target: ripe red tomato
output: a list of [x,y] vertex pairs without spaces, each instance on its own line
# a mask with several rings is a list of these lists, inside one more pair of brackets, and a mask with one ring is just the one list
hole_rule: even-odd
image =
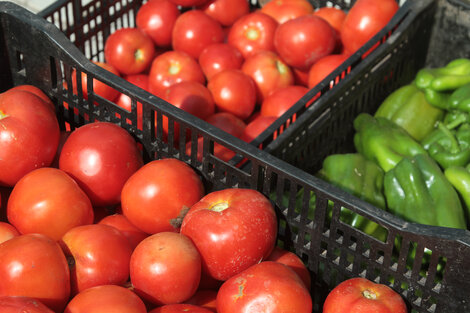
[[82,291],[70,300],[64,312],[65,313],[115,313],[119,312],[126,313],[146,313],[147,311],[144,303],[135,293],[124,287],[112,285],[103,285],[90,288]]
[[22,313],[55,313],[38,300],[29,297],[13,296],[0,296],[0,311],[3,313],[17,313],[21,312]]
[[169,0],[150,0],[141,6],[137,13],[136,22],[137,27],[147,34],[158,47],[171,47],[171,37],[174,24],[180,13],[180,12],[176,4]]
[[136,247],[132,255],[130,265],[130,272],[131,282],[136,292],[141,296],[151,302],[158,305],[180,303],[189,299],[196,291],[200,281],[201,273],[201,258],[196,248],[190,239],[183,234],[171,232],[160,232],[145,239]]
[[16,228],[12,225],[6,222],[0,222],[0,244],[12,238],[20,235],[20,234]]
[[122,190],[121,199],[122,211],[129,221],[140,229],[149,234],[165,231],[178,231],[181,218],[188,208],[201,199],[204,193],[204,188],[201,179],[191,167],[185,163],[176,159],[163,159],[152,161],[146,164],[128,179]]
[[353,278],[342,282],[333,289],[328,295],[324,303],[323,308],[323,313],[344,313],[342,312],[359,313],[375,312],[384,313],[406,313],[407,309],[406,304],[399,294],[389,287],[385,285],[375,283],[364,278]]
[[86,289],[95,286],[112,284],[121,285],[125,283],[129,277],[129,267],[132,249],[126,237],[116,228],[108,225],[98,224],[93,224],[74,227],[65,234],[60,242],[62,248],[69,261],[71,286],[73,295]]
[[33,93],[34,94],[39,97],[47,103],[48,103],[53,110],[55,110],[55,107],[52,101],[51,100],[42,90],[35,86],[31,85],[18,85],[8,90],[8,91],[17,90],[21,90]]
[[244,130],[244,132],[241,138],[243,140],[247,142],[251,142],[266,129],[278,118],[274,116],[268,116],[258,115],[257,117],[253,119],[250,123],[248,123]]
[[[138,74],[134,75],[130,75],[124,78],[131,83],[145,90],[150,92],[149,89],[149,80],[148,75],[144,74]],[[132,108],[132,100],[128,95],[121,93],[116,103],[119,106],[131,112]],[[136,110],[137,120],[137,129],[142,130],[143,118],[142,107],[142,103],[137,102],[136,106],[137,106]]]
[[149,235],[139,229],[134,225],[122,214],[117,213],[110,215],[106,216],[97,223],[115,227],[117,229],[126,237],[131,245],[132,250],[143,240]]
[[274,51],[274,34],[278,26],[278,22],[270,16],[257,11],[244,15],[234,22],[229,31],[227,41],[239,50],[245,58],[246,58],[262,50],[270,51]]
[[222,43],[225,37],[220,23],[200,10],[189,10],[179,16],[175,23],[172,34],[172,46],[174,50],[185,52],[197,60],[200,54],[208,45],[216,43]]
[[58,146],[60,134],[60,128],[55,113],[45,101],[30,92],[19,90],[13,90],[0,94],[0,185],[9,186],[13,186],[22,177],[29,172],[37,168],[48,166],[52,163]]
[[217,43],[208,46],[202,51],[200,55],[198,60],[202,70],[206,77],[208,81],[216,74],[224,70],[229,69],[240,69],[244,60],[243,56],[238,49],[226,43]]
[[40,233],[46,235],[50,238],[58,241],[67,231],[76,226],[90,224],[93,222],[93,209],[90,201],[86,194],[70,176],[63,171],[55,168],[41,168],[32,171],[19,180],[13,189],[8,203],[7,212],[8,220],[21,234],[34,233]]
[[202,290],[200,289],[188,300],[184,303],[196,305],[207,309],[213,312],[216,312],[216,302],[217,292],[216,290],[212,290],[206,289]]
[[320,17],[326,20],[333,28],[337,33],[339,35],[341,31],[342,25],[346,16],[346,15],[345,11],[335,7],[323,7],[313,12],[313,15]]
[[121,28],[112,33],[107,39],[105,43],[104,52],[105,58],[108,63],[116,68],[119,72],[127,75],[138,74],[146,70],[152,61],[155,53],[154,43],[151,38],[138,28]]
[[311,88],[315,87],[319,83],[330,74],[345,61],[348,59],[349,55],[345,54],[333,54],[324,57],[320,59],[315,63],[311,67],[308,74],[308,87]]
[[59,245],[53,240],[44,235],[38,234],[29,234],[17,236],[0,244],[0,296],[21,296],[30,297],[38,300],[54,311],[58,312],[62,312],[70,296],[70,277],[67,261]]
[[195,313],[210,313],[214,312],[205,308],[190,304],[169,304],[154,309],[148,312],[151,313],[184,313],[188,312]]
[[310,294],[297,274],[284,264],[270,261],[265,261],[254,265],[227,280],[220,288],[217,297],[217,313],[244,312],[267,312],[278,313],[287,312],[308,313],[312,313],[312,300]]
[[117,125],[107,122],[97,122],[82,126],[71,133],[64,145],[59,160],[59,167],[77,181],[79,185],[86,193],[94,206],[114,205],[119,203],[122,187],[129,177],[143,165],[142,157],[135,141],[131,135],[125,130]]
[[207,14],[216,20],[224,26],[231,26],[236,20],[245,15],[249,13],[250,9],[249,4],[247,0],[209,0],[203,5],[199,8]]
[[208,88],[212,95],[213,95],[216,107],[219,112],[229,112],[243,120],[248,118],[253,112],[255,108],[257,96],[256,84],[252,78],[238,69],[228,69],[218,73],[212,77],[208,84]]
[[297,274],[304,284],[306,288],[310,291],[311,289],[311,280],[310,273],[301,259],[295,254],[291,252],[278,247],[275,247],[270,255],[266,260],[281,263],[288,266],[290,268]]
[[218,280],[226,280],[253,265],[269,255],[274,247],[277,230],[276,216],[271,203],[264,195],[255,190],[232,188],[209,193],[198,202],[192,206],[184,218],[181,228],[181,233],[186,235],[193,241],[201,255],[203,267],[203,271]]
[[201,68],[197,61],[188,54],[182,51],[175,51],[171,50],[163,53],[155,58],[151,66],[149,77],[149,86],[150,92],[158,96],[164,94],[165,90],[173,84],[185,81],[195,81],[204,84],[205,82],[205,78]]
[[297,102],[302,97],[309,91],[305,86],[292,85],[278,89],[265,98],[261,105],[261,115],[279,117],[283,114]]
[[335,47],[336,41],[334,30],[325,20],[312,14],[310,15],[302,16],[288,21],[280,25],[275,32],[274,43],[276,50],[282,59],[290,66],[303,70],[307,69],[320,58],[331,53]]
[[288,86],[293,84],[294,80],[293,74],[289,66],[275,53],[271,51],[261,51],[246,59],[242,66],[242,71],[251,77],[255,81],[257,88],[257,102],[260,103],[271,93],[280,88]]
[[207,0],[170,0],[174,3],[183,7],[187,7],[196,6],[204,4]]
[[394,0],[384,0],[380,1],[372,0],[358,0],[351,8],[345,18],[341,30],[341,40],[346,51],[350,53],[354,53],[384,27],[392,18],[399,8],[398,3]]
[[262,7],[260,11],[274,18],[277,22],[281,24],[287,21],[298,17],[312,14],[314,9],[311,3],[307,0],[276,0],[274,1],[269,1]]

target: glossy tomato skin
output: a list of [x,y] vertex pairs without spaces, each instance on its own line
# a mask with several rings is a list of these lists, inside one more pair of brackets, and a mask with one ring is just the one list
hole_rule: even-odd
[[0,296],[0,311],[3,313],[19,313],[17,312],[26,313],[54,313],[49,308],[39,301],[35,299],[29,297],[13,296]]
[[151,234],[163,231],[178,231],[182,214],[202,197],[204,193],[204,188],[201,179],[191,167],[178,159],[168,159],[155,160],[146,164],[128,179],[122,190],[121,201],[123,214],[128,218],[130,222],[146,233]]
[[176,4],[169,0],[151,0],[141,6],[137,13],[136,22],[136,26],[149,36],[158,47],[171,47],[171,39],[173,27],[176,20],[180,15],[180,12]]
[[270,255],[265,261],[272,261],[284,264],[294,271],[299,277],[302,281],[307,289],[310,291],[311,289],[311,279],[309,271],[303,262],[297,255],[292,252],[283,249],[279,247],[275,247]]
[[108,225],[98,224],[93,224],[74,227],[65,234],[61,240],[60,244],[71,265],[70,270],[71,286],[73,295],[86,289],[91,287],[110,284],[121,285],[127,281],[129,276],[129,264],[132,252],[132,248],[126,237],[118,230],[114,227]]
[[34,298],[40,301],[55,312],[62,312],[70,296],[70,276],[67,261],[58,243],[45,235],[37,234],[27,234],[18,236],[6,241],[0,245],[0,288],[0,296],[22,296]]
[[128,240],[133,250],[141,241],[149,236],[144,232],[139,229],[128,220],[123,214],[116,213],[116,214],[109,215],[100,220],[97,224],[101,224],[108,225],[114,227],[120,231]]
[[129,133],[119,126],[108,122],[96,122],[82,126],[71,133],[64,145],[59,160],[59,168],[64,171],[77,181],[79,185],[86,193],[94,206],[100,206],[113,205],[119,203],[122,187],[129,177],[143,165],[142,156],[135,141]]
[[254,265],[227,280],[220,288],[217,297],[217,313],[245,312],[263,312],[282,313],[287,312],[308,313],[312,313],[312,300],[308,291],[298,276],[289,268],[285,265],[280,263],[269,261],[265,261]]
[[54,110],[55,110],[55,107],[52,101],[51,100],[42,90],[35,86],[26,84],[24,85],[19,85],[11,88],[7,91],[20,90],[21,90],[29,92],[34,94],[39,97],[44,101],[49,104],[50,107]]
[[407,309],[406,304],[399,294],[389,287],[385,285],[375,283],[364,278],[352,278],[341,283],[334,288],[328,295],[324,303],[323,308],[323,313],[338,313],[342,312],[359,313],[406,313]]
[[308,91],[307,87],[295,85],[291,85],[283,88],[278,89],[265,98],[261,106],[261,115],[279,117],[283,114],[305,95]]
[[135,249],[132,255],[130,265],[130,272],[131,282],[137,294],[151,302],[157,305],[180,303],[189,299],[196,291],[200,282],[201,272],[201,258],[196,248],[190,239],[186,236],[182,234],[173,232],[161,232],[150,236],[142,241]]
[[261,8],[261,12],[262,12],[274,18],[277,22],[281,24],[290,20],[298,17],[307,15],[312,14],[314,9],[311,3],[307,0],[277,0],[268,2]]
[[227,27],[232,25],[236,20],[250,12],[250,8],[249,4],[247,0],[209,0],[203,5],[199,8],[207,14],[216,20],[222,25]]
[[349,11],[344,20],[341,30],[341,40],[346,51],[350,53],[354,53],[363,45],[383,28],[388,23],[399,8],[398,3],[394,0],[384,0],[380,1],[370,0],[358,0]]
[[244,59],[242,55],[238,49],[226,43],[218,43],[207,46],[201,53],[199,57],[198,61],[208,81],[216,74],[224,70],[231,69],[240,69],[243,63]]
[[244,132],[241,138],[243,140],[247,142],[251,142],[252,141],[272,124],[277,118],[278,117],[272,116],[267,116],[259,115],[253,119],[250,123],[248,123],[244,130]]
[[144,303],[135,293],[124,287],[113,285],[103,285],[94,287],[84,290],[72,298],[65,309],[64,313],[127,313],[146,313],[147,311]]
[[308,73],[308,87],[311,88],[315,87],[319,83],[330,74],[345,61],[348,59],[349,55],[347,54],[332,54],[327,56],[323,57],[313,64]]
[[195,313],[212,313],[213,311],[207,309],[202,307],[190,304],[169,304],[154,309],[148,312],[151,313],[184,313],[188,312]]
[[31,233],[41,233],[55,240],[60,240],[67,231],[76,226],[90,224],[93,222],[93,208],[89,199],[85,193],[71,177],[63,171],[55,168],[40,168],[25,175],[14,187],[9,200],[7,210],[8,221],[17,228],[20,233],[24,234]]
[[322,18],[326,20],[335,30],[338,35],[339,35],[341,31],[342,25],[346,16],[346,15],[345,11],[335,7],[322,7],[312,13],[314,14],[314,15]]
[[[125,77],[127,81],[143,89],[150,92],[149,89],[149,79],[147,74],[137,74],[135,75],[129,75]],[[127,111],[131,112],[132,108],[132,100],[128,95],[121,93],[117,100],[116,104],[122,108],[126,109]],[[143,124],[143,112],[142,103],[138,102],[136,103],[137,109],[136,107],[137,117],[137,129],[142,130]]]
[[[118,91],[110,86],[96,79],[93,79],[93,92],[97,95],[101,97],[110,101],[114,101],[119,95]],[[103,62],[99,62],[93,61],[93,63],[114,74],[120,77],[120,74],[117,69],[113,66],[107,63]],[[88,99],[87,75],[82,72],[81,75],[81,82],[82,82],[81,86],[84,99]],[[77,74],[75,70],[72,74],[72,85],[74,94],[78,94],[77,79]]]
[[16,228],[12,225],[6,222],[0,222],[0,244],[12,238],[20,235],[20,234]]
[[245,15],[236,20],[229,30],[227,42],[237,48],[242,54],[244,58],[246,58],[259,52],[264,50],[269,51],[275,51],[274,42],[274,35],[279,23],[270,16],[257,11]]
[[14,90],[0,94],[0,185],[7,186],[12,186],[17,183],[19,179],[29,172],[37,168],[49,166],[53,160],[59,143],[60,129],[55,113],[47,103],[31,92],[20,90]]
[[269,255],[274,247],[277,230],[277,222],[275,213],[271,203],[263,194],[251,189],[244,189],[232,188],[210,193],[203,198],[199,202],[192,206],[183,220],[181,232],[191,238],[201,255],[203,267],[203,271],[218,280],[226,280],[258,262]]
[[219,22],[200,10],[189,10],[179,16],[175,23],[172,34],[172,46],[174,50],[185,52],[197,60],[201,52],[209,45],[216,43],[222,43],[224,39],[224,33]]

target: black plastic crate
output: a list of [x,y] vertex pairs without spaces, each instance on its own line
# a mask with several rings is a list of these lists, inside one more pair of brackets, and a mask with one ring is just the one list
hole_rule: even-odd
[[[203,177],[207,192],[232,187],[241,187],[255,189],[270,197],[275,205],[279,218],[278,245],[295,252],[305,261],[311,273],[314,312],[321,312],[323,301],[328,291],[347,278],[360,276],[389,285],[404,297],[409,307],[417,312],[470,312],[468,292],[470,288],[470,232],[408,223],[372,206],[261,150],[227,134],[202,120],[195,119],[189,114],[176,108],[90,62],[78,48],[57,28],[43,19],[11,3],[0,2],[0,93],[18,84],[32,84],[42,89],[54,102],[61,128],[65,129],[68,124],[72,129],[96,120],[113,122],[128,130],[143,147],[144,155],[147,160],[169,157],[175,157],[188,163]],[[190,156],[186,156],[184,146],[168,145],[162,138],[162,130],[154,128],[155,117],[161,120],[163,116],[189,130],[193,147],[197,149],[197,136],[203,136],[202,163],[197,160],[196,151]],[[137,101],[143,104],[144,128],[140,130],[136,128],[136,114],[120,108],[108,101],[95,95],[91,89],[92,78],[98,80],[131,97],[135,109]],[[388,238],[382,241],[369,236],[341,220],[342,207],[363,216],[386,229]],[[243,169],[218,159],[212,154],[215,143],[233,150],[249,162],[250,166]],[[79,89],[77,94],[64,87],[64,82],[70,83],[73,75],[80,76],[81,72],[88,76],[88,100],[84,99],[83,92]],[[424,263],[422,257],[425,252],[430,256]],[[170,137],[173,130],[170,126]]]

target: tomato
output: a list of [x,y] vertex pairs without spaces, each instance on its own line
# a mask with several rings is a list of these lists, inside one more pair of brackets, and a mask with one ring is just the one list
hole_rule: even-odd
[[285,312],[308,313],[312,313],[312,298],[297,274],[284,264],[270,261],[265,261],[254,265],[227,280],[220,288],[217,297],[217,313],[245,312],[262,312],[281,313]]
[[266,97],[261,105],[261,115],[267,116],[271,116],[280,117],[307,93],[308,89],[303,86],[293,85],[278,89]]
[[115,313],[119,312],[126,313],[146,313],[147,311],[144,302],[134,293],[128,289],[120,286],[110,285],[103,285],[90,288],[82,291],[73,297],[65,309],[64,313]]
[[346,15],[345,11],[335,7],[323,7],[313,12],[313,15],[320,17],[327,21],[333,28],[337,33],[339,35],[341,31],[342,25],[346,16]]
[[204,188],[201,179],[191,167],[185,163],[176,159],[162,159],[152,161],[146,164],[129,178],[122,189],[121,202],[123,214],[128,218],[130,222],[146,233],[151,234],[164,231],[179,231],[180,220],[188,208],[201,199],[204,193]]
[[262,50],[273,51],[275,50],[274,45],[274,34],[279,23],[273,18],[266,14],[256,11],[245,15],[234,22],[229,31],[227,41],[241,52],[244,58],[246,58]]
[[184,313],[188,312],[195,313],[210,313],[214,312],[205,308],[190,304],[169,304],[154,309],[148,312],[151,313]]
[[243,56],[238,49],[228,44],[224,43],[217,43],[208,46],[202,51],[199,57],[198,61],[205,76],[209,80],[216,74],[224,70],[229,69],[240,69],[244,60]]
[[311,280],[310,273],[301,259],[297,255],[292,252],[283,249],[278,247],[275,247],[270,255],[266,260],[281,263],[288,266],[290,268],[297,274],[304,284],[306,288],[310,291],[311,287]]
[[293,73],[294,79],[294,83],[295,85],[299,85],[307,87],[308,85],[308,70],[300,70],[296,68],[291,68]]
[[29,92],[20,90],[13,90],[0,94],[0,185],[9,186],[13,186],[22,177],[29,172],[37,168],[49,166],[53,160],[59,143],[60,131],[59,125],[54,112],[47,103],[37,96]]
[[229,69],[220,72],[213,76],[208,84],[208,88],[213,95],[216,107],[219,112],[229,112],[243,120],[249,117],[253,112],[255,108],[257,96],[256,84],[252,78],[240,70],[234,69]]
[[[150,92],[149,89],[149,80],[148,75],[144,74],[138,74],[134,75],[130,75],[125,78],[127,81],[145,90]],[[125,109],[130,112],[132,111],[132,100],[128,95],[121,93],[116,103],[120,107]],[[136,103],[137,109],[136,107],[137,125],[137,129],[142,130],[143,118],[142,107],[142,103],[138,102]]]
[[21,312],[22,313],[55,313],[38,300],[29,297],[13,296],[0,296],[0,311],[3,313],[17,313]]
[[143,240],[149,236],[144,232],[139,229],[134,225],[130,223],[128,219],[122,214],[117,213],[110,215],[106,216],[99,221],[98,224],[102,224],[112,226],[119,230],[128,240],[133,250],[142,240]]
[[124,129],[117,125],[107,122],[97,122],[82,126],[71,133],[64,145],[59,160],[59,168],[67,173],[75,179],[79,185],[86,193],[94,206],[114,205],[119,203],[122,187],[129,177],[143,165],[142,157],[135,141],[131,135]]
[[367,279],[358,277],[346,280],[335,287],[328,295],[324,303],[323,308],[323,313],[338,313],[342,312],[359,313],[406,313],[407,309],[406,304],[399,294],[389,287],[385,285],[372,282]]
[[174,3],[183,7],[188,7],[200,5],[204,4],[207,0],[170,0]]
[[250,8],[249,4],[247,0],[209,0],[203,5],[199,8],[207,14],[219,22],[222,26],[230,26],[237,20],[250,12]]
[[262,51],[246,59],[242,66],[242,71],[251,77],[255,81],[257,88],[257,100],[259,104],[271,93],[280,88],[292,85],[294,81],[294,76],[289,66],[284,63],[276,53],[269,51]]
[[311,67],[308,74],[308,87],[311,88],[315,87],[319,83],[330,74],[344,62],[348,59],[349,55],[345,54],[333,54],[324,57],[320,59],[315,63]]
[[198,202],[192,206],[184,218],[181,228],[181,233],[188,236],[194,243],[201,255],[203,267],[203,271],[218,280],[226,280],[258,262],[269,255],[274,247],[277,230],[276,216],[272,204],[264,195],[255,190],[247,189],[230,188],[209,193]]
[[200,10],[189,10],[180,15],[177,19],[174,26],[172,34],[172,46],[174,50],[185,52],[196,59],[197,59],[204,48],[211,44],[223,42],[225,36],[220,23]]
[[344,20],[341,30],[341,40],[346,51],[353,53],[355,52],[381,30],[392,18],[399,8],[398,3],[394,0],[384,0],[380,1],[372,0],[357,0],[349,11]]
[[146,70],[152,61],[155,53],[154,43],[151,38],[147,36],[144,32],[137,28],[121,28],[112,33],[106,40],[104,49],[104,53],[106,61],[117,69],[120,73],[128,75],[134,74],[138,74]]
[[76,226],[93,223],[93,209],[90,201],[86,194],[70,176],[61,170],[53,168],[41,168],[32,171],[19,180],[13,189],[8,203],[7,212],[8,220],[21,234],[32,233],[39,233],[44,234],[55,240],[59,240],[67,231]]
[[274,0],[268,2],[262,7],[260,11],[274,18],[277,22],[281,24],[287,21],[298,17],[312,14],[314,9],[311,3],[307,0]]
[[110,284],[121,285],[125,283],[129,277],[129,264],[132,252],[132,248],[127,239],[119,230],[112,226],[100,224],[93,224],[74,227],[65,234],[60,242],[62,248],[70,264],[72,295],[91,287]]
[[275,32],[274,41],[275,49],[283,60],[289,65],[302,70],[306,70],[320,58],[331,53],[335,47],[336,41],[334,30],[325,20],[317,16],[311,15],[302,16],[288,21],[280,25]]
[[44,101],[49,104],[50,107],[54,110],[55,110],[55,107],[52,101],[51,100],[42,90],[35,86],[31,85],[20,85],[13,87],[7,91],[20,90],[21,90],[29,92],[34,94],[39,97]]
[[272,124],[277,118],[278,117],[272,116],[268,116],[258,115],[257,117],[253,119],[250,123],[248,123],[244,130],[244,132],[241,138],[243,140],[247,142],[251,142],[252,141]]
[[29,234],[17,236],[0,244],[0,296],[21,296],[30,297],[38,300],[54,311],[61,312],[65,306],[70,296],[70,279],[67,261],[60,247],[57,242],[46,236],[41,234]]
[[130,272],[131,282],[136,292],[144,298],[153,303],[159,305],[176,303],[180,303],[189,299],[196,291],[200,281],[201,273],[201,258],[196,248],[190,239],[183,234],[172,232],[160,232],[145,239],[136,247],[132,255],[130,265]]
[[188,300],[184,303],[196,305],[207,309],[213,312],[216,312],[216,303],[217,291],[215,290],[204,289],[202,290],[200,289]]
[[136,26],[150,37],[157,46],[162,47],[171,47],[171,37],[174,24],[176,20],[179,16],[180,12],[176,4],[169,0],[150,0],[141,6],[136,15]]
[[150,92],[158,96],[164,94],[165,90],[173,84],[185,81],[195,81],[204,84],[205,82],[205,78],[199,63],[192,57],[188,54],[182,51],[167,51],[156,57],[152,63],[149,75],[149,88]]
[[0,222],[0,244],[12,238],[20,235],[20,234],[16,228],[12,225],[8,223],[4,222]]

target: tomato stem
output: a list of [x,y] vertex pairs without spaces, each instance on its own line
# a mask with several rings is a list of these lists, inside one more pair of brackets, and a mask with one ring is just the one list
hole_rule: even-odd
[[367,289],[362,292],[362,293],[364,297],[371,300],[375,300],[377,299],[377,295],[373,292]]
[[7,114],[0,110],[0,119],[2,119],[8,116]]
[[259,33],[258,29],[254,28],[249,28],[246,32],[246,38],[248,38],[250,40],[256,40],[260,37],[260,33]]
[[289,69],[288,68],[282,61],[277,60],[276,62],[276,66],[279,72],[279,73],[283,74],[287,73]]
[[178,74],[179,73],[181,68],[180,64],[176,62],[172,62],[169,67],[168,70],[169,74],[174,75]]
[[209,209],[216,212],[221,212],[228,208],[229,206],[230,205],[226,202],[219,202],[210,207]]
[[137,49],[134,53],[134,56],[137,61],[141,61],[143,60],[143,56],[144,56],[142,51],[141,49]]

